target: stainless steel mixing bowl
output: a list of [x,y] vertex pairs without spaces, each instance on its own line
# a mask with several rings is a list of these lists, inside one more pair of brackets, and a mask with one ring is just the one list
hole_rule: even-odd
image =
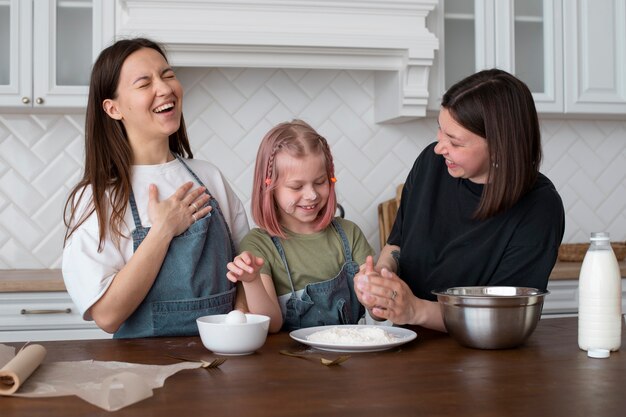
[[540,318],[545,296],[550,292],[533,288],[502,286],[475,286],[473,287],[455,287],[442,291],[433,291],[437,298],[441,308],[445,325],[449,334],[463,346],[481,349],[500,349],[516,347],[524,343],[534,330]]

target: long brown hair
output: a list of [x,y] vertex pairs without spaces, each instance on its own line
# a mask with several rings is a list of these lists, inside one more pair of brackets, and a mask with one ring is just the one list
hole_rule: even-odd
[[[159,44],[144,38],[120,40],[103,50],[94,64],[91,74],[85,125],[85,154],[84,173],[81,179],[70,192],[64,208],[64,220],[66,231],[64,242],[95,212],[98,218],[99,236],[98,251],[102,250],[108,226],[113,240],[117,245],[123,235],[121,231],[129,199],[131,187],[131,167],[133,159],[132,151],[122,122],[109,117],[103,109],[104,100],[117,98],[117,91],[122,65],[131,54],[142,48],[149,48],[158,52],[167,60],[164,50]],[[184,157],[193,158],[185,128],[184,120],[181,114],[180,128],[169,137],[169,147],[172,152]],[[93,193],[86,209],[78,219],[76,209],[90,186]],[[107,220],[107,205],[111,205],[110,225]]]
[[334,179],[334,163],[327,140],[320,135],[309,125],[304,121],[296,119],[290,122],[285,122],[277,125],[268,132],[262,140],[258,150],[255,167],[251,203],[252,216],[256,224],[272,236],[286,237],[278,221],[277,210],[273,192],[281,179],[280,171],[276,165],[276,157],[282,152],[296,158],[301,158],[308,155],[323,155],[327,176],[330,188],[327,204],[320,212],[316,221],[315,230],[322,230],[328,226],[332,220],[337,208]]
[[466,129],[486,139],[491,161],[488,176],[479,205],[475,213],[476,219],[486,219],[506,210],[518,202],[533,186],[537,179],[542,156],[540,127],[533,97],[526,84],[507,72],[496,69],[489,69],[471,75],[455,84],[444,94],[441,105],[448,110],[453,118]]

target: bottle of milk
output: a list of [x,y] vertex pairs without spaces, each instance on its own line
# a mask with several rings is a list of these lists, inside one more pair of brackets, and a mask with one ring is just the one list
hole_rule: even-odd
[[579,279],[578,341],[580,349],[587,351],[591,349],[599,349],[613,351],[620,349],[621,339],[621,275],[617,260],[610,244],[609,233],[591,233],[590,246],[584,258],[581,269]]

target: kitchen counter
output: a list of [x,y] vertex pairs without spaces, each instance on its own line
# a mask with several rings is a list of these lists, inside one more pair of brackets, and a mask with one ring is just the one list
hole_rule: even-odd
[[14,270],[0,270],[0,293],[13,292],[37,292],[60,291],[66,291],[62,276],[60,269],[16,269]]
[[[335,358],[339,353],[306,350],[313,357],[302,359],[280,355],[280,350],[300,351],[304,347],[284,332],[269,336],[264,346],[252,355],[230,357],[217,369],[197,369],[182,371],[168,378],[163,387],[154,391],[154,396],[115,412],[115,416],[170,416],[184,412],[189,415],[224,416],[353,416],[366,417],[422,415],[437,416],[525,417],[532,415],[559,417],[584,416],[622,417],[626,408],[623,383],[626,372],[626,351],[613,352],[609,359],[590,359],[577,345],[577,318],[541,319],[535,331],[524,345],[515,349],[483,350],[464,348],[446,334],[411,326],[418,335],[416,340],[386,351],[353,353],[348,361],[333,367],[322,366],[317,356]],[[44,362],[89,360],[114,361],[164,365],[177,362],[165,354],[207,359],[216,357],[203,347],[199,337],[166,337],[142,339],[62,341],[41,343],[49,351]],[[68,417],[92,415],[110,415],[75,396],[52,398],[31,398],[7,397],[0,399],[3,416],[62,415]],[[626,331],[622,331],[622,349],[626,349]]]
[[[66,291],[60,269],[23,269],[21,270],[0,270],[0,293],[7,292],[33,292],[56,291]],[[581,265],[581,262],[560,262],[559,260],[556,264],[550,276],[550,280],[565,280],[578,279]],[[622,277],[626,277],[626,260],[619,262],[621,271]]]
[[[550,280],[565,280],[578,279],[582,262],[567,262],[557,261],[550,276]],[[626,277],[626,259],[619,262],[621,274],[622,277]]]

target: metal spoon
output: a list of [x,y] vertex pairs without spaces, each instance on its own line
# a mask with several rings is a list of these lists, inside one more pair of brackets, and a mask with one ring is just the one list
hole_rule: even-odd
[[288,356],[296,357],[305,359],[314,358],[320,359],[320,362],[324,365],[328,366],[337,365],[347,360],[352,356],[348,355],[342,355],[332,360],[317,356],[299,353],[287,351],[288,350],[281,350],[280,353],[281,354]]
[[210,361],[206,361],[201,359],[196,359],[178,356],[167,354],[168,357],[185,361],[195,362],[199,362],[202,364],[201,367],[207,369],[211,369],[216,368],[223,364],[227,359],[225,358],[216,358]]

